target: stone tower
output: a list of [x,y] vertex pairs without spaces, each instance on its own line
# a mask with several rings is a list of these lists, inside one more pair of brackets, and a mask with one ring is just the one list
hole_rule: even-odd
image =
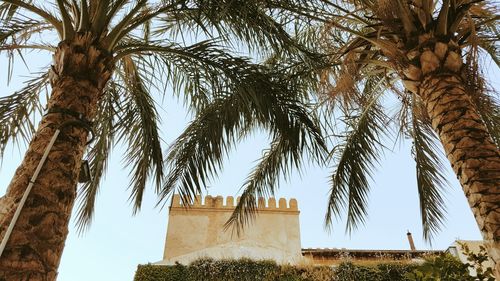
[[275,198],[271,198],[266,202],[263,198],[259,199],[258,208],[258,213],[255,219],[243,232],[239,237],[229,230],[225,231],[223,227],[235,208],[233,197],[227,197],[224,205],[224,198],[220,196],[214,197],[206,196],[203,203],[200,196],[196,197],[195,201],[188,206],[183,206],[179,195],[174,195],[170,208],[168,226],[163,260],[157,264],[173,264],[177,262],[185,264],[202,257],[209,257],[217,259],[232,258],[270,259],[282,264],[286,263],[295,264],[302,260],[300,240],[299,213],[296,199],[290,199],[288,206],[285,199],[279,199],[277,206]]

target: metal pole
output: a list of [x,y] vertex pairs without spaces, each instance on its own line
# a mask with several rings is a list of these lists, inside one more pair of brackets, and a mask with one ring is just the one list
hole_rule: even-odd
[[15,212],[13,217],[1,242],[0,247],[0,258],[2,255],[4,250],[13,229],[15,225],[23,207],[28,196],[42,168],[47,158],[50,151],[58,136],[60,132],[60,129],[57,129],[54,134],[46,148],[42,157],[29,183],[27,188],[24,193]]

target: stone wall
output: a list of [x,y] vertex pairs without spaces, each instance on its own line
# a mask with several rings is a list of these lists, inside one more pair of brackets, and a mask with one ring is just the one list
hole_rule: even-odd
[[258,213],[254,221],[238,236],[230,230],[225,231],[223,227],[235,208],[233,197],[224,198],[220,196],[215,197],[207,196],[202,203],[202,197],[197,197],[192,204],[186,206],[182,205],[181,199],[178,195],[174,195],[170,209],[166,241],[163,260],[157,264],[173,264],[177,262],[185,264],[202,257],[209,257],[218,259],[231,258],[272,259],[279,263],[285,263],[296,264],[301,262],[302,258],[300,241],[299,212],[296,199],[291,199],[288,204],[284,198],[278,200],[278,206],[275,198],[270,198],[267,202],[263,199],[259,199]]

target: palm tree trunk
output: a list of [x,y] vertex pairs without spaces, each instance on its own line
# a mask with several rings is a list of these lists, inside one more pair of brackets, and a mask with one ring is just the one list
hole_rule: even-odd
[[[80,165],[86,144],[88,132],[84,128],[77,126],[67,126],[62,129],[39,175],[27,200],[0,259],[0,280],[10,281],[33,280],[55,280],[68,230],[69,219],[76,194],[76,188]],[[0,232],[3,237],[17,206],[46,147],[56,130],[64,123],[76,119],[68,112],[77,112],[82,114],[83,118],[90,120],[95,116],[98,103],[105,85],[111,74],[112,66],[112,57],[104,51],[93,45],[94,39],[90,33],[76,35],[74,39],[60,43],[55,53],[51,76],[52,93],[47,107],[50,113],[43,117],[20,166],[14,176],[3,199],[7,212],[0,220]],[[70,111],[61,113],[61,109]]]
[[420,71],[415,68],[406,72],[407,76],[420,77],[417,87],[417,93],[421,98],[426,108],[434,130],[438,135],[453,169],[457,176],[488,248],[489,255],[495,263],[495,277],[500,280],[500,150],[494,143],[485,125],[466,92],[463,72],[462,60],[458,50],[453,51],[453,44],[446,46],[442,43],[437,43],[435,49],[424,51],[420,57]]

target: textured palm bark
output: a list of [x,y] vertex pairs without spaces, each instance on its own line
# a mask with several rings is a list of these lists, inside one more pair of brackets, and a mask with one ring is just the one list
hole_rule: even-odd
[[495,277],[500,281],[500,150],[494,143],[485,125],[466,92],[464,79],[465,79],[460,52],[455,44],[436,43],[433,49],[424,50],[420,55],[419,64],[410,66],[405,72],[407,88],[417,93],[422,99],[435,131],[438,135],[453,169],[457,176],[480,229],[488,247],[488,253],[495,263]]
[[[87,130],[77,126],[68,126],[62,130],[48,157],[17,221],[0,261],[0,280],[11,281],[38,280],[55,280],[68,230],[69,219],[75,199],[78,174],[87,139]],[[60,108],[82,113],[85,118],[90,120],[96,115],[96,109],[104,87],[111,74],[111,56],[94,45],[91,34],[77,34],[74,39],[60,43],[55,53],[51,75],[52,92],[48,104],[48,109]],[[69,114],[52,113],[43,117],[20,166],[17,170],[3,199],[8,211],[0,220],[0,231],[2,238],[17,206],[49,141],[58,127],[65,122],[76,119]]]

